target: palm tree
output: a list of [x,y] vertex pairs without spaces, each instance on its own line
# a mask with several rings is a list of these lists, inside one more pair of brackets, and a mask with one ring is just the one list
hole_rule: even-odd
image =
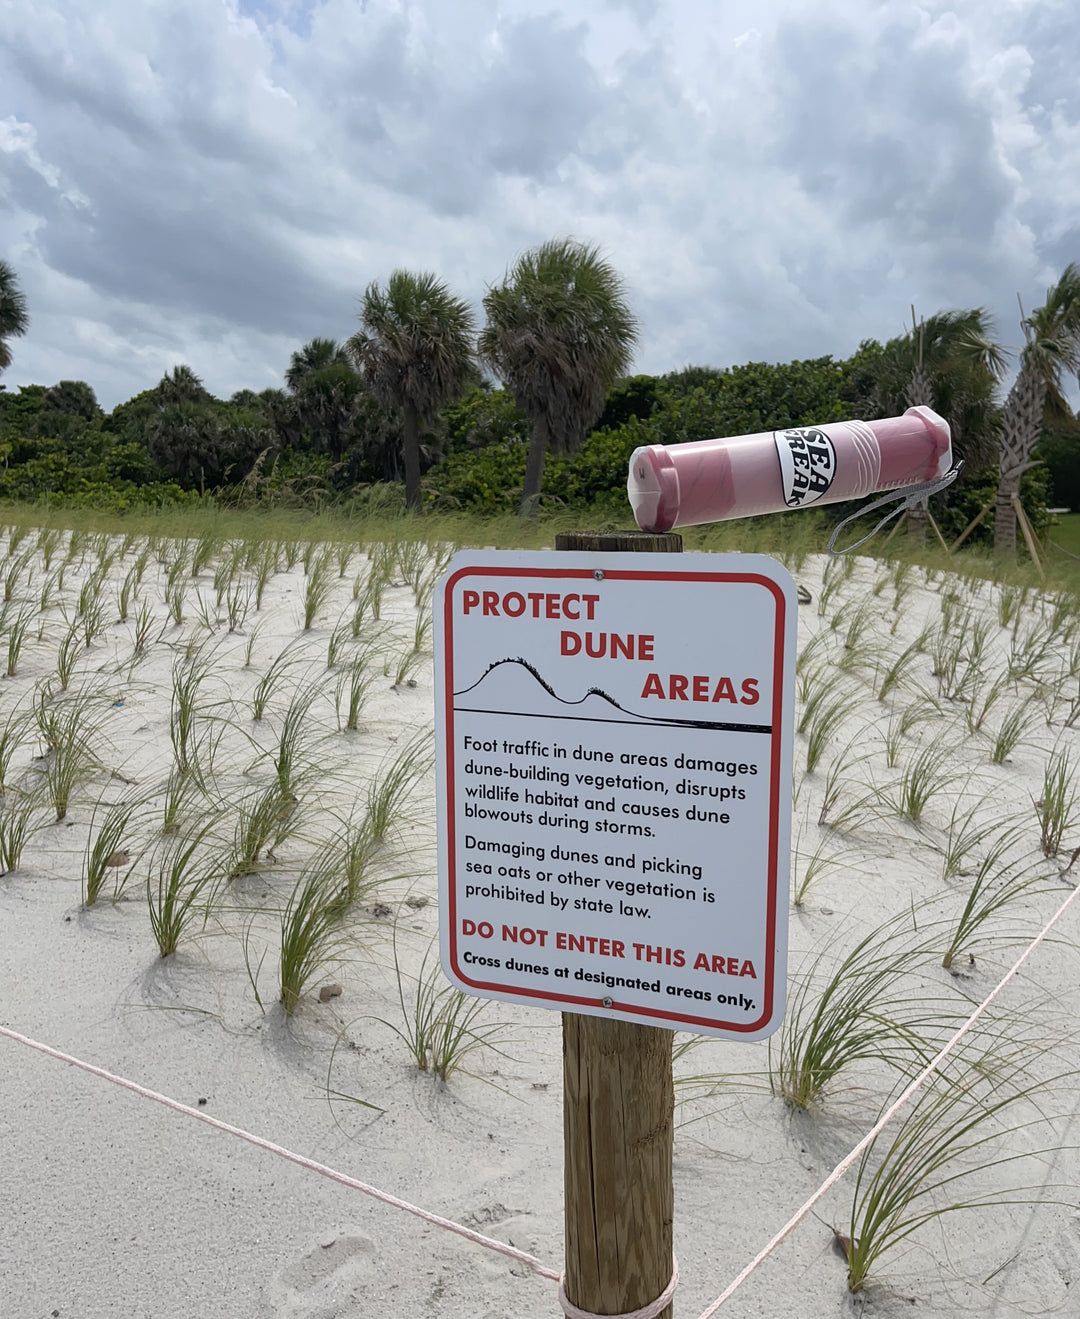
[[362,373],[376,399],[386,407],[400,406],[404,420],[403,442],[407,507],[416,512],[420,507],[420,428],[445,404],[463,395],[475,377],[473,342],[475,326],[473,311],[433,274],[397,270],[392,273],[384,290],[372,281],[363,295],[360,317],[362,328],[348,340],[345,350]]
[[560,452],[574,452],[603,410],[607,391],[628,370],[639,327],[626,301],[621,278],[595,249],[568,238],[551,240],[521,255],[501,286],[490,289],[484,300],[487,322],[479,340],[479,356],[501,377],[532,424],[520,510],[523,515],[534,512],[539,499],[547,448]]
[[[913,332],[902,341],[898,353],[900,363],[911,363],[910,372],[903,389],[903,403],[905,407],[924,406],[934,408],[950,422],[955,443],[963,445],[966,460],[977,466],[989,459],[996,434],[997,413],[994,403],[995,388],[1007,362],[1004,351],[994,340],[993,322],[985,309],[942,311],[916,323],[912,308]],[[909,536],[918,541],[925,540],[929,501],[925,498],[908,511]]]
[[10,366],[12,358],[7,339],[24,335],[29,327],[29,317],[26,307],[25,295],[19,289],[14,270],[7,262],[0,260],[0,372]]
[[1022,474],[1034,465],[1032,454],[1041,434],[1045,415],[1069,410],[1062,388],[1063,376],[1080,371],[1080,266],[1070,262],[1057,283],[1048,290],[1045,304],[1022,321],[1026,342],[1020,353],[1020,370],[1005,402],[998,487],[995,503],[994,551],[999,555],[1016,555],[1016,512],[1013,498],[1018,495]]
[[333,339],[316,337],[291,355],[290,364],[285,373],[286,386],[295,394],[310,376],[331,365],[348,365],[348,360],[343,347]]
[[205,388],[201,379],[189,365],[179,363],[170,372],[166,372],[155,388],[155,401],[159,409],[180,403],[201,403],[211,401],[213,396]]

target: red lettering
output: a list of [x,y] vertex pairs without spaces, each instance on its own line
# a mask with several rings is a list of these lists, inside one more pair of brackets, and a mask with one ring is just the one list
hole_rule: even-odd
[[562,656],[577,655],[581,649],[581,637],[577,633],[565,630],[561,632],[560,652]]
[[518,617],[523,614],[526,608],[526,602],[524,597],[521,593],[515,592],[511,592],[505,596],[502,603],[504,612],[508,617]]
[[[589,657],[598,658],[604,657],[606,650],[607,634],[602,632],[597,634],[588,631],[585,635],[585,649],[586,653]],[[594,636],[599,637],[599,642],[594,642]]]
[[548,619],[557,619],[560,615],[559,608],[560,598],[559,594],[549,593],[545,595],[545,617]]
[[698,701],[709,701],[708,687],[709,681],[707,677],[703,675],[695,675],[693,679],[692,690],[693,700]]
[[623,656],[629,659],[634,659],[634,645],[635,639],[634,634],[627,634],[625,638],[613,633],[611,637],[611,658],[618,658],[621,650]]
[[540,603],[544,598],[543,593],[535,592],[530,592],[527,597],[532,604],[532,618],[540,618]]
[[659,676],[655,673],[650,673],[647,678],[641,694],[642,699],[651,696],[658,696],[662,699],[666,699],[665,693]]
[[752,962],[748,960],[741,961],[735,957],[726,957],[716,954],[711,955],[701,951],[696,955],[692,969],[735,977],[748,976],[756,978],[756,973]]
[[741,703],[748,705],[752,705],[757,703],[759,699],[758,684],[758,680],[754,678],[744,679],[740,686],[743,693]]
[[493,591],[485,591],[483,594],[483,612],[484,616],[494,615],[498,616],[499,612],[498,603],[498,594]]
[[480,596],[478,592],[474,590],[465,590],[462,597],[463,603],[463,613],[467,614],[480,603]]
[[712,699],[713,702],[724,700],[735,703],[737,699],[731,679],[728,677],[721,677],[718,681]]
[[564,597],[563,604],[563,614],[566,618],[577,621],[580,617],[580,609],[572,613],[570,609],[571,602],[575,602],[579,605],[581,597],[576,594],[569,594]]
[[585,601],[587,608],[587,613],[586,615],[587,621],[594,621],[595,617],[595,605],[600,599],[599,595],[584,594],[581,598]]
[[686,693],[688,685],[688,678],[683,675],[673,674],[669,676],[669,696],[671,700],[678,699],[686,701],[688,699]]
[[542,948],[546,945],[547,931],[528,927],[519,927],[502,924],[502,941],[520,942],[525,945],[530,946],[537,942]]

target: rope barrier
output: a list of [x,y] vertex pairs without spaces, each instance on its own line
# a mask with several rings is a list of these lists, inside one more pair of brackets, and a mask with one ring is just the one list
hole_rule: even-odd
[[597,1316],[576,1306],[567,1298],[565,1290],[565,1273],[560,1281],[559,1288],[559,1302],[567,1319],[656,1319],[671,1302],[679,1283],[679,1273],[677,1259],[673,1256],[673,1270],[671,1279],[662,1293],[648,1305],[634,1311],[612,1316]]
[[1039,934],[1025,950],[997,985],[924,1068],[885,1111],[874,1126],[833,1170],[823,1183],[706,1310],[698,1319],[711,1319],[743,1283],[798,1225],[850,1168],[896,1114],[935,1071],[991,1005],[1033,952],[1040,946],[1054,926],[1080,893],[1079,886],[1074,888]]
[[382,1202],[405,1211],[433,1225],[438,1226],[526,1265],[541,1276],[554,1281],[560,1281],[560,1272],[545,1265],[534,1256],[417,1206],[245,1130],[220,1120],[206,1113],[0,1025],[1,1035],[167,1107],[236,1137],[349,1188],[357,1190]]
[[[106,1070],[0,1025],[0,1035],[199,1121],[318,1174],[510,1258],[559,1285],[559,1300],[567,1319],[655,1319],[670,1302],[679,1281],[678,1265],[674,1258],[672,1278],[664,1292],[647,1306],[623,1316],[598,1317],[577,1308],[565,1296],[565,1274],[548,1266],[530,1254],[401,1199],[321,1163]],[[1078,885],[985,999],[885,1111],[877,1122],[833,1170],[821,1185],[698,1318],[710,1319],[793,1231],[836,1184],[902,1108],[940,1066],[1004,990],[1080,894]]]

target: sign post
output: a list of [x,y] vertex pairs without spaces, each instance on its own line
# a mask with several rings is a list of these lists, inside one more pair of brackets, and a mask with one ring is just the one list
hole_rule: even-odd
[[779,564],[756,556],[669,556],[682,547],[677,535],[624,534],[558,537],[559,554],[467,553],[454,558],[436,601],[438,779],[441,953],[446,975],[466,992],[564,1011],[566,1292],[573,1305],[592,1314],[622,1314],[653,1303],[672,1278],[671,1029],[753,1040],[770,1034],[782,1017],[785,985],[795,608],[794,584]]

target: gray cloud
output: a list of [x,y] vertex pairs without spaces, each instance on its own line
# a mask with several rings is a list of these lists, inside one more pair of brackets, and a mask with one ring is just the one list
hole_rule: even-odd
[[10,0],[0,44],[0,252],[15,265],[31,305],[32,333],[16,343],[5,384],[83,376],[109,405],[151,384],[172,363],[188,360],[219,394],[280,379],[291,350],[312,335],[351,333],[360,291],[398,266],[436,270],[475,302],[523,248],[558,233],[598,243],[624,275],[644,327],[639,369],[851,352],[861,338],[898,333],[912,300],[923,310],[985,303],[1014,340],[1016,289],[1032,307],[1066,261],[1080,257],[1080,95],[1068,61],[1080,44],[1080,11],[1064,0],[800,0],[774,10],[746,0],[570,0],[557,11],[534,0],[459,0],[453,5],[344,0],[192,0],[184,6]]

